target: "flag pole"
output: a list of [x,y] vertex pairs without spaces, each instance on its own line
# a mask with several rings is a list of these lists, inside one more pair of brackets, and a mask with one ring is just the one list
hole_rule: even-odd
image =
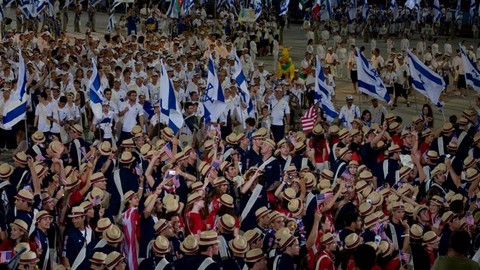
[[27,117],[25,114],[25,122],[24,120],[25,124],[24,123],[25,131],[25,137],[27,145],[28,147],[29,142],[28,137],[29,139],[28,134],[28,130],[27,121]]
[[414,97],[416,112],[418,115],[418,105],[416,97],[416,93],[413,93]]

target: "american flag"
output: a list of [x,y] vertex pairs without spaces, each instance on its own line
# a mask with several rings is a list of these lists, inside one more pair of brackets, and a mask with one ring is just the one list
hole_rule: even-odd
[[317,115],[317,114],[315,106],[311,106],[306,112],[303,117],[301,117],[302,128],[304,132],[309,132],[313,129],[315,120]]
[[122,215],[123,232],[125,236],[122,245],[122,253],[126,259],[128,265],[128,269],[133,270],[138,270],[138,254],[139,248],[138,244],[139,238],[139,230],[138,226],[140,218],[140,216],[136,207],[131,207],[125,211]]

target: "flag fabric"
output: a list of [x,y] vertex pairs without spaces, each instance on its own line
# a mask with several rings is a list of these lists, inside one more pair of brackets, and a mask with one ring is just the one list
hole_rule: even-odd
[[301,122],[303,131],[305,132],[309,132],[313,129],[315,120],[317,115],[316,110],[316,106],[314,105],[310,107],[301,118]]
[[469,12],[470,13],[470,17],[471,21],[473,19],[476,7],[476,3],[475,0],[471,0]]
[[[167,73],[165,66],[162,61],[161,66],[160,85],[162,90],[164,91],[160,91],[160,99],[161,121],[164,123],[168,123],[168,126],[176,133],[182,128],[184,124],[184,120],[181,108],[176,98],[173,86]],[[169,89],[166,91],[164,90]]]
[[226,109],[225,99],[224,97],[223,90],[219,81],[217,73],[215,69],[214,62],[210,54],[208,64],[207,86],[206,88],[204,106],[205,110],[204,114],[205,120],[205,124],[207,125],[212,121],[216,122],[220,116]]
[[290,0],[282,0],[280,4],[280,10],[279,15],[281,16],[286,15],[287,11],[288,12]]
[[248,89],[246,78],[243,72],[243,68],[240,59],[237,54],[235,54],[236,58],[235,59],[235,71],[233,75],[238,87],[238,92],[240,96],[241,100],[247,107],[247,113],[249,116],[253,114],[254,109],[253,102],[251,99],[249,90]]
[[153,115],[155,115],[154,107],[153,106],[150,102],[146,101],[144,101],[143,108],[143,109],[148,115],[150,119]]
[[347,16],[349,21],[351,21],[357,18],[357,0],[351,0],[349,4],[348,9]]
[[66,0],[64,6],[64,8],[68,8],[73,2],[73,0]]
[[434,22],[439,22],[441,17],[441,11],[440,7],[439,0],[434,0],[433,8],[434,18]]
[[390,102],[390,97],[384,84],[380,76],[376,70],[371,65],[365,57],[357,48],[355,54],[357,66],[358,80],[358,87],[359,91],[377,99],[382,100],[388,103]]
[[18,0],[17,3],[18,7],[22,13],[22,14],[28,18],[33,18],[34,16],[34,3],[33,3],[29,0]]
[[332,8],[331,1],[329,0],[324,0],[325,12],[326,10],[325,16],[327,17],[326,19],[330,20],[332,17]]
[[369,9],[368,2],[369,1],[365,0],[364,1],[362,8],[362,15],[364,19],[368,19],[369,13]]
[[255,21],[259,18],[262,12],[262,0],[253,0],[252,3],[254,3],[254,9],[253,7],[255,14]]
[[181,8],[182,6],[179,0],[171,0],[168,11],[167,12],[167,16],[171,18],[179,18],[181,13]]
[[313,3],[312,16],[314,19],[318,18],[319,12],[320,14],[321,7],[320,0],[315,0],[314,5]]
[[407,0],[405,3],[405,7],[406,7],[411,10],[413,10],[415,6],[415,0]]
[[398,4],[397,4],[396,0],[391,0],[390,7],[391,12],[392,10],[393,19],[396,20],[398,18],[399,14]]
[[16,87],[15,92],[11,95],[10,100],[12,100],[4,105],[2,124],[5,129],[10,129],[16,124],[25,118],[26,114],[26,108],[28,96],[27,96],[26,92],[27,74],[23,57],[21,52],[19,49],[19,63],[18,78]]
[[15,0],[4,0],[3,2],[3,6],[6,7],[10,7],[11,5]]
[[[217,10],[221,8],[221,7],[225,2],[225,0],[218,0],[216,4],[216,6]],[[189,2],[189,0],[185,0],[187,1],[184,1],[184,3]]]
[[[123,3],[123,1],[121,0],[114,0],[114,2],[112,4],[111,9],[114,9]],[[73,1],[71,0],[66,0],[69,1]]]
[[476,64],[473,60],[469,58],[466,52],[462,46],[460,46],[462,60],[463,62],[465,73],[465,77],[467,85],[469,85],[476,91],[480,93],[480,71]]
[[457,3],[455,13],[455,20],[458,20],[459,16],[460,18],[461,8],[461,0],[457,0]]
[[[225,4],[226,4],[227,9],[230,10],[233,8],[235,13],[236,13],[234,4],[233,0],[226,0]],[[190,1],[193,3],[193,0]]]
[[109,14],[109,18],[107,27],[107,31],[110,33],[114,31],[115,29],[115,17],[114,8],[111,8]]
[[4,6],[2,5],[0,5],[0,21],[3,21],[4,17],[5,19],[4,10]]
[[331,122],[340,115],[336,110],[331,100],[331,94],[326,83],[323,69],[319,58],[317,55],[316,60],[316,68],[315,87],[315,91],[314,96],[315,102],[321,101],[320,107],[322,108],[325,118],[326,116],[327,121]]
[[442,104],[438,101],[442,91],[445,89],[446,85],[442,77],[438,74],[429,68],[421,61],[409,50],[407,53],[409,64],[410,75],[412,80],[412,85],[414,89],[415,89],[423,95],[430,99],[431,102],[437,106],[442,106]]
[[101,83],[100,76],[99,76],[96,64],[96,60],[92,59],[93,66],[92,69],[92,74],[90,78],[90,85],[89,89],[90,97],[90,102],[91,108],[95,117],[101,119],[102,117],[102,103],[104,100],[103,96],[103,92]]
[[137,233],[139,229],[137,227],[140,221],[140,215],[138,211],[137,207],[131,207],[121,214],[121,215],[124,238],[121,247],[122,253],[125,257],[129,270],[138,270],[139,244],[139,240],[137,237]]

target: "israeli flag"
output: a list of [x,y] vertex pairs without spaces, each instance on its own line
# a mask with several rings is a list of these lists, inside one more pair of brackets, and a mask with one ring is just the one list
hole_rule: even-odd
[[3,7],[10,7],[11,5],[14,1],[15,0],[4,0],[3,3]]
[[470,19],[473,20],[474,15],[476,7],[476,3],[475,0],[471,0],[469,12],[470,14]]
[[405,3],[405,7],[406,7],[411,10],[413,10],[414,9],[416,4],[415,1],[416,0],[407,0]]
[[357,18],[357,0],[351,0],[348,7],[348,11],[347,16],[348,16],[348,20],[351,21]]
[[107,27],[107,31],[110,33],[112,33],[115,29],[115,17],[114,8],[112,8],[109,13],[109,18]]
[[461,0],[457,0],[457,4],[455,12],[455,20],[458,20],[459,16],[460,18],[461,8]]
[[280,11],[279,15],[281,16],[286,15],[287,11],[288,13],[289,4],[290,0],[282,0],[280,4]]
[[[64,6],[64,8],[68,8],[73,2],[73,0],[66,0]],[[115,2],[114,3],[115,5]]]
[[177,0],[171,0],[170,3],[169,7],[167,11],[167,16],[170,18],[179,18],[179,9]]
[[143,109],[148,115],[150,119],[153,115],[155,115],[154,107],[153,106],[150,102],[146,101],[144,101],[143,108]]
[[421,61],[410,51],[408,50],[407,54],[409,63],[409,68],[412,81],[412,85],[414,89],[415,89],[423,95],[430,99],[432,103],[439,107],[444,106],[438,101],[442,91],[445,89],[446,85],[442,77],[438,74],[429,68]]
[[2,5],[0,5],[0,21],[2,21],[3,20],[5,16],[4,15],[4,6]]
[[206,88],[204,105],[205,111],[204,115],[205,119],[205,124],[207,125],[211,122],[216,122],[219,118],[222,113],[226,110],[225,100],[221,84],[218,79],[218,76],[214,66],[214,62],[210,54],[208,64],[207,86]]
[[19,0],[17,3],[20,10],[23,14],[25,16],[28,18],[33,18],[34,16],[34,4],[29,0]]
[[314,98],[316,103],[320,101],[321,105],[324,115],[327,119],[327,121],[331,122],[335,119],[338,118],[339,114],[336,110],[331,100],[331,94],[326,83],[323,68],[319,56],[316,56],[316,68],[315,87],[315,91]]
[[23,57],[21,52],[19,49],[19,65],[17,86],[15,92],[10,96],[10,101],[4,104],[2,124],[4,129],[10,129],[16,124],[25,118],[26,114],[26,109],[28,96],[27,96],[26,92],[27,74]]
[[184,9],[184,14],[189,14],[191,9],[194,7],[195,3],[195,1],[193,0],[184,0],[183,5],[185,6]]
[[399,14],[398,4],[397,4],[396,0],[392,0],[390,4],[390,10],[391,10],[393,15],[393,19],[396,20],[398,18]]
[[[221,8],[221,7],[225,2],[225,0],[218,0],[218,3],[217,1],[216,6],[217,10]],[[189,2],[189,0],[183,0],[185,1],[182,3],[186,4],[184,3]]]
[[33,6],[33,16],[36,17],[47,7],[48,3],[48,1],[46,0],[40,0],[38,1],[34,1]]
[[364,19],[368,19],[369,15],[369,10],[368,1],[366,0],[364,0],[364,3],[362,7],[362,15]]
[[161,118],[161,122],[167,123],[170,128],[176,133],[183,127],[184,123],[184,119],[181,110],[181,108],[176,98],[174,89],[166,70],[163,61],[161,64],[160,85],[162,90],[164,91],[160,91],[160,102]]
[[[111,9],[114,9],[123,3],[123,1],[121,0],[114,0],[113,5],[112,3]],[[66,0],[69,1],[73,1],[71,0]]]
[[243,103],[247,105],[247,113],[249,116],[253,116],[254,106],[253,107],[253,102],[250,97],[250,93],[248,89],[246,78],[243,72],[243,68],[240,59],[236,53],[235,55],[235,71],[233,75],[238,87],[238,91],[242,102]]
[[462,60],[463,62],[465,73],[465,77],[467,85],[469,85],[476,91],[480,93],[480,71],[475,62],[470,59],[462,46],[460,46]]
[[440,7],[439,0],[434,0],[433,8],[434,22],[439,22],[441,17],[441,11]]
[[96,60],[92,59],[93,66],[92,70],[92,74],[89,81],[90,87],[89,86],[90,100],[90,105],[95,117],[101,119],[102,117],[102,103],[104,100],[102,87],[96,64]]
[[260,16],[262,12],[262,1],[260,0],[253,0],[252,3],[254,3],[255,20],[257,20]]
[[379,74],[368,61],[362,53],[356,48],[355,54],[357,66],[358,80],[358,87],[359,91],[377,99],[382,100],[388,103],[390,102],[390,97],[384,84]]
[[233,0],[226,0],[226,6],[228,10],[231,10],[233,8],[235,11],[235,8]]

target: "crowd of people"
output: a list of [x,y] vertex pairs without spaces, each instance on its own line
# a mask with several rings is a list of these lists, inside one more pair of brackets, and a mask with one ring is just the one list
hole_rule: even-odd
[[[350,79],[357,91],[356,63],[347,48],[355,48],[355,34],[335,30],[335,22],[304,24],[308,42],[304,58],[292,77],[281,76],[255,58],[269,55],[278,61],[284,19],[272,16],[257,23],[242,25],[234,22],[226,10],[219,12],[220,20],[210,20],[200,6],[187,25],[182,19],[175,24],[160,11],[159,25],[149,21],[149,9],[145,7],[128,11],[128,16],[144,15],[141,29],[128,25],[100,39],[88,31],[84,38],[72,38],[63,30],[53,30],[55,23],[38,28],[28,25],[24,32],[7,27],[1,48],[0,146],[12,159],[0,166],[0,260],[18,269],[60,270],[65,269],[201,269],[266,269],[281,270],[304,269],[479,269],[480,225],[480,120],[478,110],[469,107],[435,128],[431,105],[425,104],[420,115],[405,120],[394,114],[399,96],[405,98],[408,107],[411,85],[404,51],[411,48],[407,32],[399,43],[395,37],[386,38],[387,52],[380,52],[373,38],[370,51],[362,49],[382,78],[393,99],[389,110],[376,99],[371,99],[371,105],[361,113],[352,96],[348,96],[338,118],[328,120],[312,94],[315,90],[315,56],[319,56],[324,67],[327,83],[334,97],[336,78]],[[434,39],[430,46],[421,36],[413,52],[433,69],[454,82],[460,96],[466,89],[463,67],[448,38],[442,50]],[[162,60],[182,110],[185,124],[176,134],[162,116],[159,93],[169,89],[160,83]],[[226,110],[205,126],[204,119],[209,57],[213,58],[225,98]],[[27,71],[26,91],[28,96],[26,119],[11,128],[3,125],[5,111],[14,100],[19,84],[19,50],[24,58]],[[89,101],[92,59],[96,59],[103,101],[101,118],[93,114]],[[236,54],[241,61],[254,107],[252,114],[242,102],[234,75]],[[312,105],[315,110],[312,129],[303,129],[300,117]],[[462,42],[472,59],[480,58],[480,53]]]

